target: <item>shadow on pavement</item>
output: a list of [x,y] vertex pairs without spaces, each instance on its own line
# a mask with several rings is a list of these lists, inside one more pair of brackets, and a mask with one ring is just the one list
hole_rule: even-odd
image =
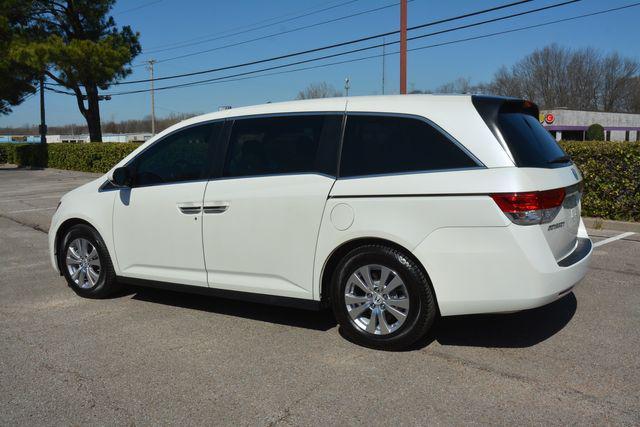
[[[435,341],[442,345],[468,346],[498,348],[521,348],[533,346],[553,336],[567,325],[576,312],[577,302],[575,294],[571,293],[561,299],[543,307],[511,314],[491,314],[445,317],[437,320],[432,333],[409,348],[409,351],[423,348]],[[128,287],[128,292],[119,295],[133,294],[132,299],[143,301],[245,318],[278,324],[322,331],[326,331],[336,326],[335,318],[329,309],[317,312],[291,308],[266,305],[248,302],[147,288],[135,287]]]
[[574,316],[577,306],[577,301],[574,294],[570,294],[548,305],[538,308],[511,314],[499,314],[459,316],[441,318],[436,326],[433,338],[442,345],[471,346],[501,348],[522,348],[535,345],[551,337],[564,328]]
[[335,318],[330,310],[312,311],[285,307],[281,307],[227,299],[212,297],[147,288],[131,287],[132,299],[214,313],[251,319],[266,322],[321,331],[326,331],[336,326]]

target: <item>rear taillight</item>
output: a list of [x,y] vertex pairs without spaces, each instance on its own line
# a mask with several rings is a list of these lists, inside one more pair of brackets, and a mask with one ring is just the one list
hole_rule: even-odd
[[513,223],[521,225],[527,225],[542,224],[550,222],[555,218],[560,210],[565,197],[565,188],[560,188],[551,190],[534,192],[504,193],[490,194],[492,198],[503,212]]

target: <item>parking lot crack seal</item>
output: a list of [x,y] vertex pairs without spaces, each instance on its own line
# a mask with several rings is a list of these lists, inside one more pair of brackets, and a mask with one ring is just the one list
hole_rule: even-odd
[[592,265],[588,267],[593,270],[609,272],[610,273],[619,273],[633,276],[640,277],[640,273],[624,270],[616,270],[600,267],[596,267]]
[[615,402],[583,392],[574,388],[551,383],[541,383],[530,378],[520,375],[502,371],[480,363],[475,362],[456,356],[439,351],[425,350],[424,354],[444,360],[450,363],[455,363],[461,366],[500,376],[506,379],[518,381],[529,385],[542,392],[548,392],[551,388],[564,395],[569,396],[598,405],[601,405],[619,413],[634,418],[637,414],[619,407]]
[[269,427],[273,427],[281,423],[289,420],[291,416],[291,410],[297,405],[303,401],[310,397],[318,390],[322,383],[319,383],[309,389],[305,394],[288,405],[281,411],[280,415],[273,420],[271,420],[268,424]]
[[14,222],[18,224],[46,234],[48,234],[48,230],[46,230],[36,224],[30,224],[19,220],[10,216],[0,213],[0,218],[3,218]]

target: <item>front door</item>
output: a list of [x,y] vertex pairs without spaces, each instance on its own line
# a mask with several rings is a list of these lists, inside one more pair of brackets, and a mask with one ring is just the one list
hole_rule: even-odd
[[192,126],[172,133],[152,145],[136,157],[129,165],[134,172],[133,188],[120,190],[115,200],[113,216],[114,240],[117,260],[122,276],[134,278],[201,286],[207,286],[202,244],[202,201],[207,182],[211,172],[211,163],[223,123],[216,122]]
[[340,114],[319,114],[298,116],[238,119],[234,122],[229,141],[223,177],[209,182],[204,196],[203,237],[205,259],[210,287],[238,291],[309,299],[313,299],[312,285],[315,250],[322,215],[329,192],[334,182],[338,142],[342,118]]

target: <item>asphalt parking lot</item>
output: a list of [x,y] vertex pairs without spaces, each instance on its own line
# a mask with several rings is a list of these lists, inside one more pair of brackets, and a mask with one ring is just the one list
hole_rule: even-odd
[[[0,171],[0,424],[58,425],[107,424],[321,425],[384,424],[608,424],[639,425],[640,417],[640,234],[630,235],[597,247],[589,274],[572,294],[544,308],[514,314],[471,316],[440,319],[433,336],[410,351],[395,353],[375,351],[359,347],[342,338],[332,315],[153,290],[132,289],[110,300],[88,300],[77,297],[49,265],[46,230],[60,195],[94,177],[90,174],[49,170],[27,170],[4,167]],[[591,234],[596,242],[622,233],[599,229]]]

